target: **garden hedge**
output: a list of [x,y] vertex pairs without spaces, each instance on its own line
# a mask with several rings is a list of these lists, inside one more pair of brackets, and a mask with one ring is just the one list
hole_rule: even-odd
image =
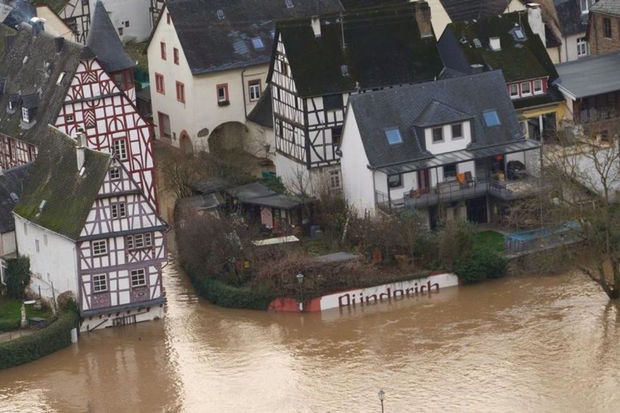
[[186,268],[185,270],[197,291],[198,295],[212,303],[219,306],[231,308],[253,309],[260,310],[267,310],[270,303],[276,298],[274,295],[235,287],[205,276],[204,271],[194,270],[190,268]]
[[3,369],[30,362],[52,353],[71,344],[71,329],[78,327],[79,318],[78,314],[73,311],[66,311],[55,321],[46,327],[36,331],[31,334],[8,342],[0,343],[0,369]]

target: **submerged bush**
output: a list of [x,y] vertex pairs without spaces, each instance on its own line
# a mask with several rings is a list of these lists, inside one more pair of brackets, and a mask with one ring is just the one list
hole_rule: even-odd
[[507,260],[498,252],[490,248],[480,248],[473,251],[469,257],[456,260],[453,266],[453,270],[458,276],[460,280],[463,284],[469,284],[481,281],[486,279],[501,278],[506,274],[507,266]]

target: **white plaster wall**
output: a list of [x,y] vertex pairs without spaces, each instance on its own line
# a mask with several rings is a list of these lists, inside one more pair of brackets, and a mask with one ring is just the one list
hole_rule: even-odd
[[433,154],[438,154],[460,150],[464,150],[471,142],[471,132],[470,121],[466,121],[462,123],[462,137],[460,138],[453,139],[452,134],[451,124],[442,126],[443,132],[443,140],[440,142],[433,142],[432,128],[426,128],[424,132],[425,136],[426,147],[429,152]]
[[37,16],[45,20],[44,26],[44,30],[49,33],[55,36],[61,36],[68,40],[72,41],[76,41],[75,35],[73,33],[65,23],[55,13],[50,10],[48,6],[42,5],[38,5],[36,10]]
[[[209,135],[220,125],[227,122],[245,123],[247,115],[257,103],[249,100],[248,81],[261,80],[261,89],[265,89],[268,70],[267,64],[206,74],[193,77],[174,27],[174,20],[167,24],[166,9],[154,32],[147,51],[151,89],[151,94],[154,123],[158,124],[158,111],[167,114],[170,118],[172,144],[178,147],[181,133],[184,129],[192,141],[195,150],[208,150],[208,136],[197,137],[198,132],[207,128]],[[219,106],[217,99],[217,84],[228,84],[229,106]],[[176,95],[176,81],[182,82],[185,86],[185,103],[179,102]],[[155,81],[155,73],[163,74],[165,94],[157,93]],[[166,45],[167,60],[161,59],[160,44],[162,40]],[[173,48],[179,49],[179,64],[174,64]],[[155,137],[161,138],[159,128],[155,126]]]
[[564,37],[562,40],[560,63],[577,60],[578,59],[577,50],[577,38],[585,37],[586,33],[584,32]]
[[[152,28],[151,15],[149,10],[150,6],[150,0],[101,0],[108,14],[113,25],[117,30],[118,35],[118,27],[123,27],[123,33],[120,37],[123,42],[134,40],[138,42],[144,41],[149,37]],[[89,0],[91,13],[94,11],[97,0]],[[124,22],[129,22],[129,27],[125,27]]]
[[440,1],[441,0],[426,0],[431,10],[431,22],[436,39],[439,39],[448,24],[451,23],[451,20]]
[[343,132],[341,148],[342,153],[341,166],[344,197],[347,201],[354,209],[358,215],[370,214],[374,216],[375,210],[375,204],[373,178],[373,172],[367,167],[369,162],[361,139],[359,130],[356,122],[354,110],[349,107],[345,121]]
[[[72,241],[55,233],[34,224],[18,215],[14,215],[15,219],[17,246],[19,256],[28,256],[30,260],[31,271],[33,275],[33,285],[42,284],[41,294],[48,298],[52,297],[50,288],[52,283],[56,294],[69,290],[77,296],[78,288],[75,247]],[[36,247],[37,241],[39,246],[38,252]]]
[[0,257],[4,257],[15,256],[17,249],[16,245],[15,232],[11,230],[11,232],[4,233],[0,235]]

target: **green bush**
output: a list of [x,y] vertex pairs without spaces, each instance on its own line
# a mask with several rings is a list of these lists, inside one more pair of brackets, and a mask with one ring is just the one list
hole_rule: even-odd
[[468,257],[463,259],[459,259],[454,262],[453,270],[458,276],[460,280],[463,284],[469,284],[481,281],[486,279],[501,278],[506,274],[507,266],[507,260],[499,253],[491,248],[479,248],[474,250],[472,254]]
[[30,282],[30,263],[28,257],[20,257],[7,260],[6,280],[7,288],[7,296],[20,299],[24,298],[25,289]]
[[236,287],[229,285],[217,280],[206,277],[204,272],[186,268],[186,272],[190,278],[199,295],[214,304],[224,307],[266,310],[275,297],[273,295]]
[[8,342],[0,343],[0,369],[8,368],[29,362],[40,358],[67,346],[71,343],[71,329],[78,326],[79,315],[71,310],[64,313],[55,321],[48,326],[31,334]]
[[19,329],[20,325],[20,321],[19,319],[9,320],[4,320],[0,319],[0,332],[3,332],[15,330]]

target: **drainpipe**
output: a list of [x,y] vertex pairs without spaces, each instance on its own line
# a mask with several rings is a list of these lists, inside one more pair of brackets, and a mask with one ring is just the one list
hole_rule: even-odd
[[244,122],[247,118],[247,107],[245,89],[245,83],[244,74],[247,69],[248,68],[244,68],[241,73],[241,82],[243,97],[244,118]]

